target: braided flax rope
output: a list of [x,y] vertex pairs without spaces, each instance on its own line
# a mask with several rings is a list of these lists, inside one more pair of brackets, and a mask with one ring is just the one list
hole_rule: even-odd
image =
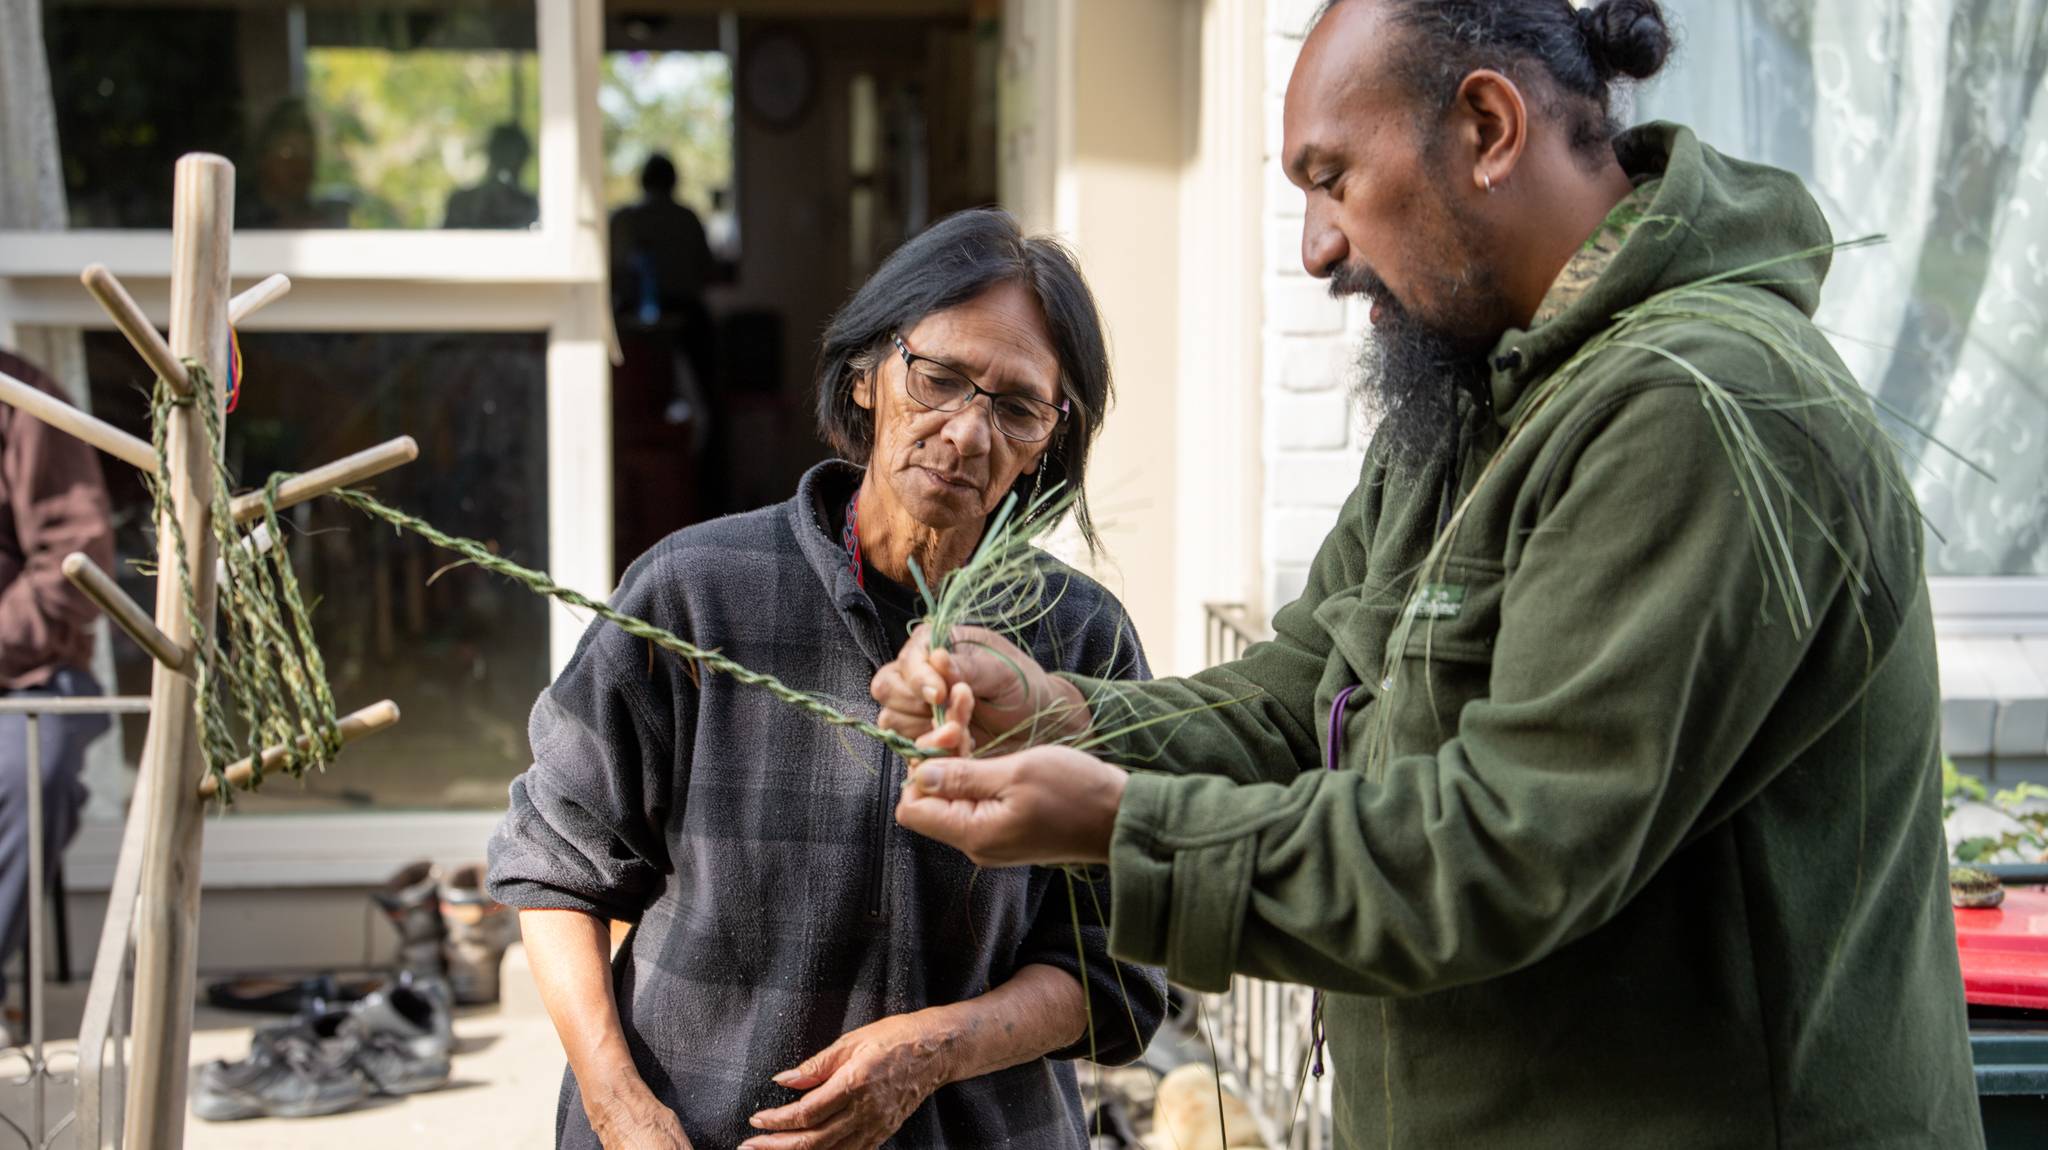
[[525,568],[496,555],[475,540],[451,536],[420,519],[382,503],[360,491],[343,488],[330,493],[335,499],[372,517],[419,536],[438,547],[459,554],[472,563],[521,584],[530,591],[595,614],[631,634],[704,667],[729,675],[739,682],[764,689],[778,699],[832,725],[852,730],[878,740],[908,760],[928,758],[934,753],[899,734],[843,712],[819,698],[794,689],[773,676],[749,669],[715,650],[699,647],[653,624],[618,611],[605,604],[554,582],[547,573]]
[[[202,625],[186,539],[171,505],[167,428],[172,411],[195,406],[194,397],[214,394],[205,367],[188,359],[192,393],[181,397],[159,379],[152,394],[152,438],[157,470],[148,480],[159,523],[169,526],[183,606],[194,635],[208,636],[195,650],[195,709],[208,774],[214,776],[224,802],[232,801],[224,770],[236,759],[260,757],[267,748],[283,748],[282,770],[295,777],[333,761],[341,747],[336,707],[301,589],[290,562],[275,507],[279,488],[287,473],[272,475],[264,490],[263,523],[272,543],[266,555],[238,532],[228,496],[234,485],[222,462],[222,420],[216,403],[199,404],[215,478],[209,518],[224,568],[218,595],[226,642]],[[639,638],[768,693],[826,723],[870,736],[913,762],[933,754],[903,736],[846,713],[820,699],[555,582],[547,573],[525,568],[496,555],[478,541],[451,535],[352,488],[332,491],[335,499],[542,595],[595,614]],[[232,708],[243,734],[238,741],[227,720]],[[250,790],[261,782],[261,772],[253,775]]]
[[[193,635],[206,637],[195,648],[196,687],[194,705],[208,775],[214,775],[224,802],[231,801],[223,773],[232,760],[260,756],[266,747],[283,747],[283,768],[295,777],[333,760],[341,748],[336,709],[310,619],[275,513],[276,478],[267,486],[263,520],[273,542],[267,557],[238,533],[228,497],[233,483],[221,461],[223,432],[218,404],[194,401],[214,394],[208,371],[196,361],[187,360],[192,392],[182,398],[160,379],[152,393],[152,442],[157,468],[149,483],[158,522],[170,530],[181,599]],[[172,506],[167,430],[171,412],[182,407],[200,412],[215,479],[208,520],[219,549],[222,575],[217,595],[227,642],[203,625],[185,535]],[[241,722],[241,746],[227,723],[230,706]]]

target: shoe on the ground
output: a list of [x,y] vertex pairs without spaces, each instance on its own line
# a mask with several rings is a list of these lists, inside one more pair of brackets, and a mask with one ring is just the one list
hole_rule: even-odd
[[452,870],[440,886],[440,912],[446,929],[446,966],[455,1004],[472,1005],[495,1003],[500,999],[500,970],[504,953],[518,933],[514,910],[493,900],[484,890],[485,866],[472,863]]
[[446,977],[444,950],[446,933],[440,907],[438,872],[429,861],[417,861],[403,868],[372,893],[372,898],[392,923],[399,937],[396,967],[420,977]]
[[312,1011],[289,1021],[258,1027],[252,1037],[251,1059],[306,1045],[316,1047],[328,1063],[353,1069],[371,1093],[393,1095],[417,1093],[445,1086],[450,1076],[454,1044],[446,984],[439,980],[414,980],[402,973],[399,982],[340,1009]]
[[328,1012],[300,1024],[339,1058],[348,1061],[360,1073],[374,1093],[403,1096],[445,1086],[450,1077],[453,1039],[446,985],[437,981],[404,982],[374,993],[345,1010]]
[[221,1121],[261,1117],[300,1118],[335,1113],[361,1102],[369,1092],[362,1075],[333,1049],[300,1028],[272,1032],[266,1041],[254,1042],[249,1056],[237,1062],[210,1061],[194,1075],[191,1092],[193,1114],[207,1121]]
[[332,972],[325,972],[312,977],[297,979],[273,975],[249,974],[210,983],[205,990],[209,1004],[222,1009],[253,1013],[299,1015],[317,1013],[358,1000],[391,980],[386,976],[338,975]]

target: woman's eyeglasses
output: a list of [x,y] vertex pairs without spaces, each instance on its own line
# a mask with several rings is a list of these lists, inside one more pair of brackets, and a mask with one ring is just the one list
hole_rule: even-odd
[[981,395],[989,398],[994,427],[1010,438],[1022,442],[1039,442],[1051,435],[1070,410],[1066,399],[1055,405],[1028,395],[987,391],[955,368],[913,352],[898,333],[890,337],[906,363],[907,390],[912,400],[929,409],[944,412],[960,411]]

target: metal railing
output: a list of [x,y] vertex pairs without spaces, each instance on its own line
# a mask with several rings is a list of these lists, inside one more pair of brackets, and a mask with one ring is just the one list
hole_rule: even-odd
[[[29,1120],[26,1128],[0,1113],[0,1124],[17,1135],[29,1150],[48,1150],[69,1125],[78,1124],[75,1146],[96,1150],[102,1146],[103,1080],[111,1079],[117,1112],[112,1127],[118,1137],[125,1052],[126,1001],[132,990],[132,919],[140,857],[141,821],[133,815],[142,805],[132,804],[88,995],[77,1044],[75,1078],[77,1090],[73,1109],[51,1125],[48,1110],[48,1087],[65,1084],[64,1078],[50,1069],[45,1042],[45,957],[48,952],[41,747],[41,719],[51,715],[111,715],[148,713],[150,699],[138,696],[19,696],[0,699],[0,715],[19,714],[25,717],[28,862],[27,873],[27,1042],[22,1048],[29,1070],[19,1084],[29,1086]],[[106,1060],[110,1036],[114,1053],[110,1076]],[[109,953],[119,953],[120,961],[108,962]],[[123,895],[122,875],[129,875]]]
[[[1327,1071],[1319,1077],[1309,1076],[1313,994],[1308,988],[1241,977],[1233,978],[1230,993],[1204,996],[1205,1008],[1213,1019],[1219,1068],[1236,1078],[1267,1143],[1293,1150],[1320,1150],[1330,1144],[1330,1077]],[[1271,634],[1245,604],[1214,603],[1205,605],[1205,664],[1211,666],[1240,658],[1248,647]]]

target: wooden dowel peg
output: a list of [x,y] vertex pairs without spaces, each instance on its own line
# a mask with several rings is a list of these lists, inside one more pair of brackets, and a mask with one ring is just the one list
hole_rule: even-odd
[[91,415],[38,388],[4,373],[0,373],[0,400],[145,472],[155,473],[156,456],[150,444]]
[[158,628],[149,614],[121,589],[113,578],[83,553],[73,552],[62,561],[61,569],[66,578],[106,613],[108,617],[165,668],[182,673],[190,661],[189,653]]
[[292,286],[288,277],[282,274],[274,274],[232,298],[229,304],[229,322],[231,327],[239,325],[245,318],[287,294]]
[[[374,447],[350,455],[289,479],[279,485],[277,505],[280,509],[309,501],[323,494],[380,474],[417,459],[419,447],[410,436],[402,436]],[[262,492],[250,492],[236,497],[230,505],[236,522],[246,522],[261,516],[263,508]]]
[[157,375],[167,381],[179,395],[188,394],[191,389],[187,370],[117,278],[104,265],[94,264],[84,270],[80,279],[137,352]]
[[[393,726],[400,718],[399,708],[392,700],[384,700],[342,718],[336,726],[344,744]],[[282,764],[286,757],[286,749],[281,746],[265,749],[259,758],[242,760],[230,766],[224,773],[228,784],[239,789],[248,787],[255,780]],[[218,792],[218,779],[209,774],[200,784],[198,792],[202,798],[213,798]],[[311,741],[302,736],[294,742],[301,752],[311,750]]]

